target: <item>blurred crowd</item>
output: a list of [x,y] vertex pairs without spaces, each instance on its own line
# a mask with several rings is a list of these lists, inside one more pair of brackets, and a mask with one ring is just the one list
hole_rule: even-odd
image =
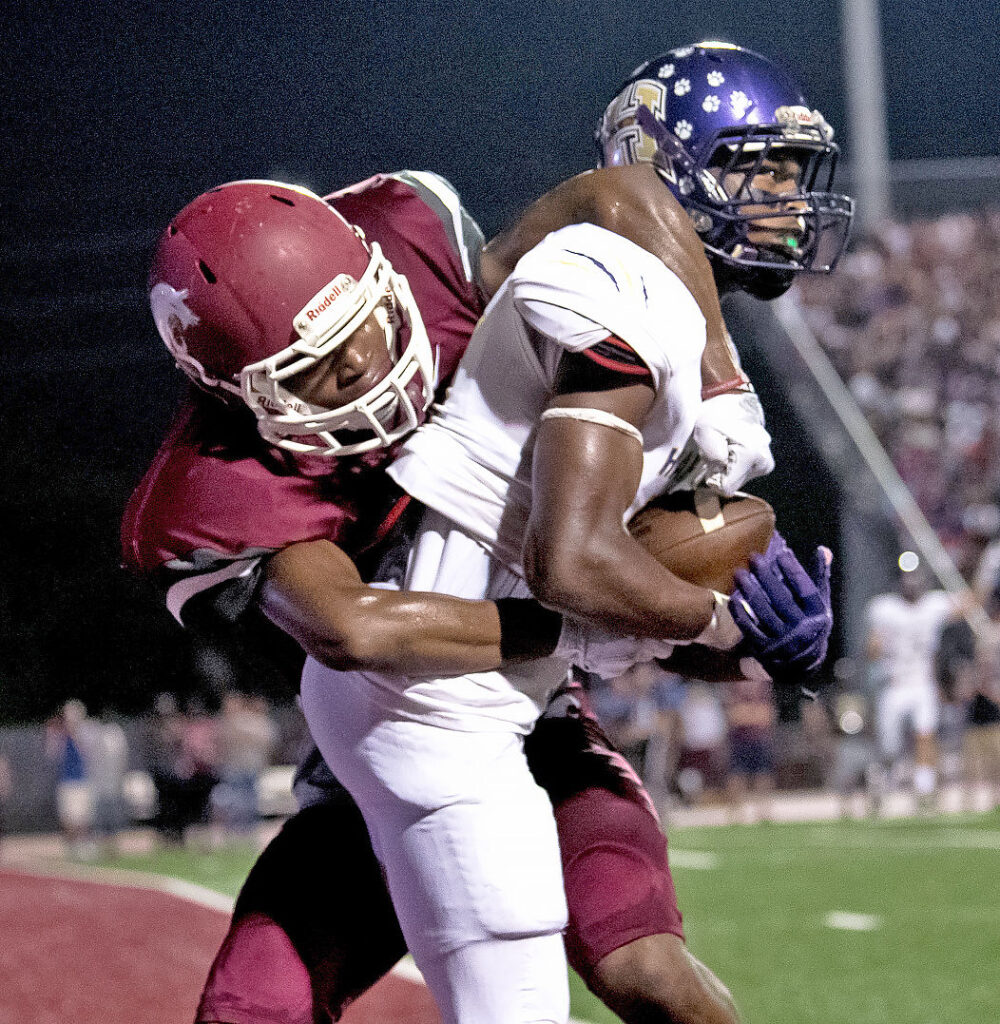
[[274,713],[263,698],[229,690],[220,697],[216,708],[210,709],[198,698],[187,698],[182,704],[172,693],[159,694],[148,717],[127,723],[110,714],[92,718],[81,701],[71,699],[45,725],[45,752],[55,775],[55,812],[70,854],[83,860],[116,853],[117,839],[137,816],[137,794],[129,792],[128,779],[137,772],[153,785],[152,823],[164,844],[182,843],[197,826],[213,845],[232,838],[250,837],[260,818],[260,781],[267,767],[295,759],[302,737],[283,737]]
[[[977,637],[963,617],[961,606],[914,574],[902,577],[898,592],[872,600],[868,641],[862,656],[837,663],[835,684],[817,700],[802,699],[795,708],[776,701],[771,682],[750,680],[721,684],[682,678],[653,662],[635,666],[612,680],[578,672],[604,729],[644,781],[657,806],[668,815],[677,807],[710,808],[714,819],[749,824],[774,818],[777,791],[825,790],[838,796],[842,815],[883,814],[893,792],[915,792],[914,809],[944,809],[937,798],[947,785],[959,796],[958,809],[987,810],[1000,806],[1000,586],[987,603],[992,626]],[[124,830],[140,822],[152,824],[164,845],[193,840],[214,848],[227,841],[252,839],[262,815],[262,777],[272,769],[289,792],[291,769],[310,744],[304,722],[295,705],[272,707],[262,698],[229,690],[210,709],[198,698],[159,694],[148,716],[127,722],[109,714],[92,717],[80,701],[70,700],[44,725],[44,748],[54,780],[56,815],[70,855],[84,860],[116,853]],[[0,754],[0,832],[4,804],[17,783],[9,760]],[[140,774],[151,789],[148,812],[141,812],[127,781]],[[290,812],[287,798],[277,814]]]
[[678,805],[728,808],[733,821],[752,823],[772,817],[771,795],[777,789],[821,787],[833,737],[826,714],[821,705],[805,701],[793,716],[779,715],[770,682],[747,680],[723,685],[685,679],[650,662],[632,668],[610,681],[590,674],[582,677],[594,710],[613,743],[623,752],[662,809]]
[[832,275],[803,278],[798,293],[806,319],[854,395],[921,508],[962,571],[972,575],[984,545],[1000,531],[1000,208],[907,223],[891,222],[857,241]]
[[[1000,652],[1000,209],[994,208],[908,223],[889,222],[854,244],[834,275],[803,279],[798,296],[806,319],[853,394],[916,501],[989,615],[990,625],[975,635],[959,613],[929,631],[925,646],[933,660],[939,712],[934,734],[938,762],[983,791],[982,803],[995,806],[1000,757],[1000,711],[997,706]],[[853,695],[877,717],[887,672],[869,652],[864,668],[854,673]]]

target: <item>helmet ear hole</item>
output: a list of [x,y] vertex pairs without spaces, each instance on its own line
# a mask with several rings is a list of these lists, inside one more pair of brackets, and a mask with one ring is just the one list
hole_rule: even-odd
[[274,194],[270,194],[271,199],[291,207],[295,207],[295,202],[291,198]]
[[216,276],[203,260],[199,260],[198,265],[200,271],[205,280],[210,284],[215,284],[217,280]]

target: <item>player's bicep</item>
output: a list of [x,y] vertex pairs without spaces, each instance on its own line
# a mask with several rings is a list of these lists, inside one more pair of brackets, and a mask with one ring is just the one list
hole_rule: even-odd
[[642,472],[642,441],[639,429],[650,409],[654,394],[650,385],[639,383],[604,390],[560,392],[554,395],[540,422],[534,452],[532,472],[532,506],[526,535],[524,562],[533,589],[544,594],[550,586],[557,589],[586,570],[589,562],[598,563],[621,538],[625,513],[636,495]]
[[268,559],[258,597],[260,608],[270,620],[298,641],[308,650],[322,637],[324,643],[336,643],[343,628],[342,615],[349,607],[348,602],[364,586],[351,558],[334,544],[323,539],[289,545]]
[[556,370],[552,397],[540,420],[533,465],[533,521],[570,520],[585,530],[621,528],[621,520],[637,491],[642,467],[642,427],[656,397],[651,372],[632,349],[613,335],[579,352],[563,352]]

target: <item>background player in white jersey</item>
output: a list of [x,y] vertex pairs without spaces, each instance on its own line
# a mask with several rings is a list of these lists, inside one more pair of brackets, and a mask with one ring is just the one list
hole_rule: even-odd
[[914,743],[913,787],[919,800],[925,804],[934,793],[937,779],[937,732],[940,720],[940,697],[935,668],[935,656],[942,631],[947,621],[958,614],[955,599],[944,590],[929,589],[925,572],[919,569],[900,573],[897,591],[880,595],[869,601],[866,652],[870,671],[879,682],[879,691],[876,701],[876,732],[879,752],[889,785],[894,784],[905,751],[908,731],[912,732]]

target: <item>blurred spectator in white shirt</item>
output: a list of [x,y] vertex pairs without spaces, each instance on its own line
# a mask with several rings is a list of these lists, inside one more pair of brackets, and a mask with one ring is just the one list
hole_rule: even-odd
[[129,749],[126,735],[121,725],[109,716],[103,715],[94,725],[92,741],[86,753],[88,772],[94,803],[94,825],[95,839],[103,848],[102,853],[109,855],[118,852],[118,838],[128,823],[124,789],[124,782],[129,764]]
[[727,726],[726,718],[717,687],[706,683],[693,681],[687,684],[685,698],[679,710],[680,726],[680,749],[677,766],[676,785],[686,803],[697,804],[718,798],[725,781]]

